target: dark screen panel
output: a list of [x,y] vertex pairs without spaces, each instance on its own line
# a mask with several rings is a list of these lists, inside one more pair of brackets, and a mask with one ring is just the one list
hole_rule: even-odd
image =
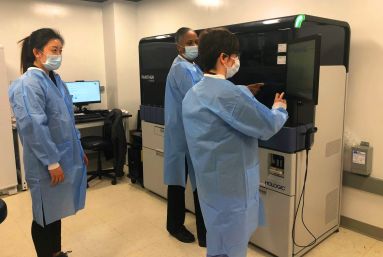
[[163,107],[164,105],[164,97],[167,75],[174,59],[177,55],[175,43],[171,42],[149,42],[151,43],[140,44],[139,48],[140,70],[141,101],[141,105],[145,105]]
[[313,22],[304,22],[302,28],[298,30],[296,34],[297,38],[305,38],[305,37],[317,34],[321,36],[321,52],[320,61],[322,66],[327,65],[337,65],[344,64],[347,70],[348,67],[348,53],[345,48],[349,45],[346,42],[346,28],[344,27],[328,24]]
[[319,76],[320,42],[320,36],[310,36],[312,37],[302,38],[294,42],[288,44],[287,53],[287,69],[286,82],[287,86],[286,90],[288,97],[294,97],[299,99],[311,101],[317,104]]
[[255,32],[248,31],[248,32],[237,33],[240,43],[240,58],[241,66],[238,72],[234,77],[230,79],[234,84],[241,85],[247,85],[260,82],[265,84],[261,91],[257,95],[257,99],[268,107],[272,106],[275,95],[278,92],[282,92],[285,90],[286,72],[286,65],[277,64],[277,57],[286,53],[278,53],[278,44],[285,44],[293,38],[292,30],[288,29],[283,30]]

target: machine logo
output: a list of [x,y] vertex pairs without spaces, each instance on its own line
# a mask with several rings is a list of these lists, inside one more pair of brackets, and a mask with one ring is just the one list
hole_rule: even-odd
[[279,190],[285,191],[286,189],[286,187],[272,182],[270,181],[265,181],[265,183],[266,185]]
[[155,79],[154,75],[150,75],[148,74],[146,75],[141,75],[141,79],[144,80],[148,81],[149,82],[154,82],[155,80]]

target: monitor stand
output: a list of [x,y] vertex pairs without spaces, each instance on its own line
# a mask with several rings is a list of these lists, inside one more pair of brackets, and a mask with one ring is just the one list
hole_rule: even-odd
[[76,109],[75,109],[74,113],[85,113],[87,110],[87,108],[83,107],[86,105],[76,104],[75,105]]

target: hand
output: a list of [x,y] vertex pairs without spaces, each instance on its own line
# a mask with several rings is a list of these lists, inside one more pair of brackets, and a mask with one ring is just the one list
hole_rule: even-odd
[[58,168],[51,170],[49,170],[49,171],[51,178],[51,185],[54,186],[63,181],[64,181],[64,173],[60,165]]
[[251,91],[254,96],[260,91],[262,86],[264,86],[264,83],[255,83],[253,84],[247,85],[248,89]]
[[83,157],[84,163],[87,167],[89,163],[89,162],[88,158],[86,154],[85,153]]
[[284,95],[284,92],[280,93],[282,94],[276,93],[274,101],[273,108],[281,108],[279,107],[286,109],[287,109],[287,103],[285,99],[283,99]]

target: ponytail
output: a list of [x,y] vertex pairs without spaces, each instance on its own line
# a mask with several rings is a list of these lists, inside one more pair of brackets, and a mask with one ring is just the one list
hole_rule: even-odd
[[18,43],[22,43],[21,55],[20,64],[21,73],[25,73],[28,69],[28,68],[33,66],[35,61],[35,57],[33,51],[35,49],[42,51],[48,42],[53,39],[59,39],[64,45],[64,40],[60,34],[56,31],[52,29],[48,28],[44,28],[35,31],[31,33],[31,35],[19,41]]
[[20,69],[22,73],[25,73],[29,67],[33,66],[35,59],[33,52],[33,49],[31,49],[30,42],[30,36],[27,37],[19,41],[18,43],[22,43],[21,57],[20,64]]

